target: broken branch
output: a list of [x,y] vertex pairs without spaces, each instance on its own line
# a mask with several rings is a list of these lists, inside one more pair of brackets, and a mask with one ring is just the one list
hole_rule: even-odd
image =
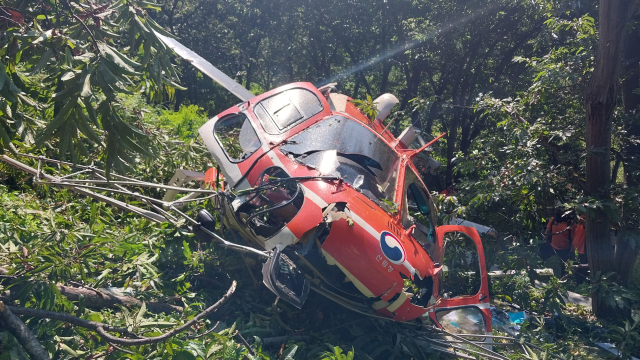
[[[7,321],[4,319],[6,312],[13,316],[13,321],[18,321],[28,330],[22,321],[13,314],[56,320],[66,322],[76,326],[83,327],[95,331],[108,343],[115,348],[119,349],[114,344],[130,346],[137,345],[143,345],[161,342],[185,330],[194,324],[212,313],[225,303],[234,292],[236,288],[237,282],[233,281],[232,285],[223,297],[217,302],[184,324],[165,333],[159,336],[153,337],[142,337],[123,328],[117,328],[103,323],[81,319],[71,315],[35,309],[12,306],[5,306],[0,300],[0,317],[6,325]],[[133,337],[136,339],[128,339],[116,337],[107,333],[107,331],[112,332],[119,333],[125,336]],[[49,359],[48,355],[45,357],[35,357],[29,353],[34,360]],[[34,340],[37,344],[37,339],[31,334]]]
[[159,336],[147,338],[133,339],[129,339],[119,338],[111,335],[106,332],[106,328],[99,326],[96,328],[96,332],[103,337],[105,341],[116,344],[130,346],[144,345],[161,342],[185,330],[212,313],[225,303],[234,292],[236,288],[237,282],[233,281],[232,285],[224,296],[217,302],[184,324]]
[[[107,307],[114,307],[117,305],[121,305],[129,307],[138,307],[142,306],[143,302],[133,297],[116,295],[108,293],[87,287],[79,288],[61,285],[56,285],[61,294],[71,301],[78,301],[80,297],[84,295],[86,307],[94,309],[101,309]],[[156,313],[162,313],[183,312],[183,307],[168,304],[163,302],[146,302],[146,306],[149,311]],[[10,302],[16,299],[20,290],[9,290],[0,294],[0,301]],[[0,268],[0,275],[3,275],[3,268]]]
[[71,315],[60,313],[28,308],[13,306],[4,306],[10,309],[12,313],[19,315],[41,318],[44,318],[66,322],[73,325],[82,327],[93,330],[97,330],[98,327],[102,327],[108,331],[120,333],[127,336],[137,337],[139,336],[131,332],[125,328],[119,328],[110,326],[110,325],[98,322],[81,319]]
[[9,309],[9,306],[5,306],[1,300],[0,303],[0,317],[2,324],[17,340],[32,360],[51,360],[48,354],[28,327]]

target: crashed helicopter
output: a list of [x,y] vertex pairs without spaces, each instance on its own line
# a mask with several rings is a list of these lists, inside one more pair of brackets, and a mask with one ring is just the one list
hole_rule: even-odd
[[[456,225],[438,226],[434,202],[421,176],[435,170],[439,164],[427,155],[437,138],[427,142],[415,127],[409,126],[397,139],[382,123],[398,100],[392,94],[384,94],[374,101],[378,109],[377,119],[371,120],[356,107],[348,96],[334,92],[333,84],[317,87],[307,81],[288,84],[256,96],[175,40],[156,33],[160,38],[179,55],[239,97],[241,102],[211,119],[199,129],[200,136],[218,166],[203,173],[179,170],[168,185],[148,183],[115,174],[108,181],[103,171],[90,167],[64,163],[82,169],[71,176],[54,176],[42,173],[40,167],[44,161],[63,162],[39,158],[38,170],[5,155],[1,160],[34,175],[39,183],[61,186],[159,222],[175,222],[175,213],[186,218],[198,239],[217,242],[230,249],[256,254],[266,259],[263,268],[263,283],[280,298],[300,308],[312,290],[358,313],[404,322],[420,318],[453,333],[491,334],[491,320],[487,274],[482,243],[475,228]],[[445,263],[449,235],[464,236],[473,244],[479,282],[471,294],[452,297],[443,280],[453,263]],[[213,198],[218,218],[225,231],[223,237],[217,233],[216,216],[201,208],[193,218],[180,210],[183,203]],[[163,201],[129,191],[126,186],[145,186],[168,190]],[[95,191],[129,195],[148,204],[149,210],[116,200]],[[181,187],[193,180],[202,182],[207,188],[194,189]],[[460,319],[472,323],[464,327],[459,325]],[[190,193],[176,200],[176,195]]]

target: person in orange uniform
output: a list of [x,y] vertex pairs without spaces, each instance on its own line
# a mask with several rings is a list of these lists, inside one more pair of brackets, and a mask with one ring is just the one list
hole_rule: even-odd
[[455,183],[454,185],[453,181],[448,181],[446,185],[446,186],[445,190],[444,190],[439,193],[445,195],[445,198],[449,196],[457,194],[454,188]]
[[[580,215],[576,223],[572,226],[571,230],[571,234],[574,247],[578,253],[578,257],[580,264],[588,264],[586,249],[586,233],[584,225],[585,223],[585,215]],[[577,272],[576,282],[579,284],[583,283],[587,278],[588,268],[580,268]]]
[[555,254],[562,260],[560,271],[560,279],[564,276],[566,271],[564,263],[568,260],[571,254],[571,222],[567,215],[563,215],[563,209],[558,208],[554,217],[549,222],[545,233],[545,237],[550,240],[551,246],[554,250]]

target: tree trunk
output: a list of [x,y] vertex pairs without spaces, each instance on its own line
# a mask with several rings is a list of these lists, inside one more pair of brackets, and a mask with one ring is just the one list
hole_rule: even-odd
[[[620,61],[622,50],[621,33],[626,22],[626,17],[631,8],[632,0],[599,0],[599,42],[594,70],[585,91],[586,125],[586,195],[601,201],[611,201],[609,193],[612,116],[618,94]],[[594,281],[599,276],[615,270],[614,253],[610,235],[610,220],[607,214],[599,208],[586,214],[586,244],[590,269]],[[597,317],[609,316],[613,313],[604,302],[600,294],[592,293],[592,307]]]
[[468,155],[469,153],[471,142],[471,122],[470,120],[468,121],[463,121],[463,124],[461,130],[461,135],[460,150],[463,154]]
[[[406,79],[407,83],[407,88],[405,94],[402,99],[400,104],[399,111],[405,110],[409,106],[409,101],[417,97],[422,74],[421,65],[413,63],[413,68],[409,71],[405,72]],[[393,125],[392,133],[397,136],[399,135],[399,131],[400,121],[396,121]],[[411,115],[412,123],[416,122],[419,117],[419,113],[413,111]]]
[[174,109],[174,112],[178,112],[180,110],[180,106],[181,106],[184,100],[185,95],[186,91],[184,90],[182,90],[176,89]]
[[358,94],[360,87],[360,77],[358,76],[356,76],[356,79],[353,92],[351,97],[354,99],[358,99]]
[[453,164],[452,162],[455,151],[455,143],[457,135],[459,116],[456,112],[460,111],[456,109],[454,112],[449,130],[447,134],[447,153],[446,151],[447,159],[447,166],[445,174],[445,180],[447,183],[453,179]]
[[624,65],[622,87],[622,97],[627,119],[625,126],[627,133],[627,138],[623,145],[623,160],[625,184],[630,187],[636,186],[640,185],[640,181],[632,174],[640,169],[640,144],[635,144],[631,141],[631,137],[640,138],[640,126],[637,122],[638,113],[638,108],[640,105],[640,95],[633,92],[640,87],[640,73],[639,69],[640,61],[640,34],[636,28],[625,34],[625,46],[623,59]]
[[381,82],[380,89],[380,93],[383,94],[387,91],[388,81],[389,75],[392,68],[392,65],[390,61],[385,61],[383,65],[382,77]]
[[432,103],[427,116],[427,123],[425,128],[424,126],[424,132],[428,134],[431,134],[433,125],[435,118],[438,113],[441,106],[441,105],[440,101],[434,101],[436,102]]
[[[638,44],[640,40],[640,32],[636,29],[627,31],[625,35],[623,62],[622,100],[626,116],[624,126],[627,133],[622,146],[622,156],[616,159],[616,165],[622,160],[624,172],[624,179],[626,187],[635,187],[640,185],[638,177],[633,175],[640,169],[640,144],[634,143],[633,138],[640,141],[640,126],[638,120],[640,101],[640,95],[633,92],[640,87],[640,48]],[[631,245],[628,240],[618,239],[616,247],[615,261],[621,284],[628,285],[632,271],[637,260],[640,247]],[[612,176],[618,176],[616,171]]]
[[251,52],[250,51],[250,56],[247,62],[246,73],[246,81],[245,88],[250,91],[253,78],[254,69],[257,65],[256,63],[257,53],[260,47],[263,38],[259,36],[256,40],[255,44],[253,44],[253,48]]

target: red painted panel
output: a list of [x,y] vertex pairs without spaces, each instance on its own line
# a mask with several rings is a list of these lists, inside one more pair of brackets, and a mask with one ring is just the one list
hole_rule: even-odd
[[330,234],[323,245],[323,249],[329,253],[332,257],[346,269],[377,297],[383,294],[397,283],[404,282],[396,269],[396,265],[391,264],[384,256],[380,248],[379,240],[370,235],[366,230],[356,223],[350,226],[344,218],[333,222]]
[[428,309],[421,307],[411,303],[409,297],[395,312],[396,315],[393,319],[397,321],[407,321],[415,319],[427,313]]
[[322,220],[322,209],[308,198],[305,198],[302,206],[298,213],[287,225],[289,229],[298,239],[302,238],[304,233],[318,225]]

